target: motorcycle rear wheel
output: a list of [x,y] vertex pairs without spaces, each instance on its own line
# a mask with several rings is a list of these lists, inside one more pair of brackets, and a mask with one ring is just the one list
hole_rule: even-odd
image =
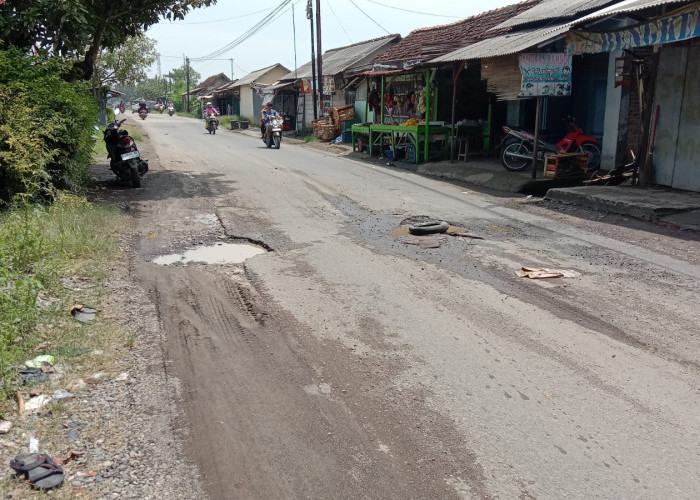
[[505,144],[501,151],[501,160],[504,167],[510,171],[522,171],[532,164],[530,159],[513,158],[510,154],[532,155],[532,152],[527,144],[516,141]]
[[578,151],[582,153],[588,153],[589,159],[587,171],[592,172],[596,171],[600,168],[601,158],[601,151],[598,145],[590,141],[585,141],[578,147]]
[[134,164],[130,164],[130,175],[131,179],[130,179],[132,187],[135,188],[139,188],[141,185],[141,179],[139,174],[137,165],[136,165],[134,161]]

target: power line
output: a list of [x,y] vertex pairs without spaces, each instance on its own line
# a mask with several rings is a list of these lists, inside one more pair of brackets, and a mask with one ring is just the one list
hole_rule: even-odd
[[261,10],[250,13],[232,17],[210,21],[188,22],[172,22],[162,25],[174,25],[172,26],[186,25],[209,24],[223,22],[236,19],[240,19],[245,17],[249,17],[253,15],[258,14],[267,10],[266,8]]
[[326,3],[330,9],[333,15],[336,19],[341,28],[347,37],[351,44],[354,43],[352,39],[346,30],[341,21],[336,14],[334,10],[330,1],[328,1],[324,3]]
[[288,6],[293,0],[284,0],[262,19],[242,35],[223,47],[207,55],[200,58],[194,58],[191,60],[207,59],[219,56],[229,51],[255,34],[263,28],[267,23],[271,22],[284,13],[284,8]]
[[373,5],[379,5],[388,8],[392,9],[421,15],[438,17],[458,19],[463,19],[463,16],[457,16],[443,15],[423,12],[406,9],[385,4],[378,2],[374,0],[370,0]]
[[392,34],[390,32],[380,25],[370,16],[359,7],[353,0],[349,0],[357,9],[369,19],[377,26],[388,34]]

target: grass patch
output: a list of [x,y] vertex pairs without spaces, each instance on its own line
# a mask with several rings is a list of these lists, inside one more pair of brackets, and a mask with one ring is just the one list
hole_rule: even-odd
[[304,142],[306,143],[313,142],[317,142],[318,140],[318,139],[315,135],[311,134],[304,136]]
[[67,312],[73,303],[86,303],[99,307],[102,291],[100,283],[108,277],[114,264],[123,258],[118,242],[119,235],[126,227],[128,219],[115,207],[92,204],[83,198],[60,192],[55,203],[48,207],[29,204],[19,205],[0,216],[0,408],[17,387],[16,372],[24,361],[37,355],[39,350],[62,344],[72,344],[91,348],[100,342],[101,334],[90,331],[95,327],[77,323]]

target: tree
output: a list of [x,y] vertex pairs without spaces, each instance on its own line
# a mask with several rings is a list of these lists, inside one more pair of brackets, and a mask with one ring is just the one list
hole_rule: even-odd
[[136,94],[140,97],[144,98],[148,100],[153,100],[164,97],[167,92],[165,79],[156,77],[154,78],[150,78],[140,81],[136,86]]
[[0,5],[0,39],[23,50],[43,50],[52,55],[68,57],[77,61],[70,78],[91,80],[98,55],[103,48],[112,49],[120,46],[130,38],[144,33],[146,29],[162,19],[181,20],[192,9],[213,5],[217,0],[63,0],[59,2],[52,0],[4,0]]
[[153,39],[143,36],[136,36],[129,39],[122,45],[113,49],[103,49],[98,56],[92,79],[94,89],[106,86],[125,85],[132,85],[147,78],[146,69],[157,60],[156,43]]
[[[181,97],[187,90],[187,79],[186,81],[187,70],[186,65],[181,66],[181,67],[173,69],[171,73],[172,77],[171,96],[173,101],[179,101]],[[190,66],[189,68],[190,84],[190,89],[194,89],[202,76]]]

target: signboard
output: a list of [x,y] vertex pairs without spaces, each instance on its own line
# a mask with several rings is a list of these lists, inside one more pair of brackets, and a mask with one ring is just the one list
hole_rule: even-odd
[[573,31],[567,34],[568,51],[577,54],[608,52],[679,41],[697,37],[700,37],[700,7],[694,4],[666,17],[658,19],[629,28],[610,32],[593,32]]
[[571,96],[571,77],[572,55],[562,53],[529,53],[519,55],[519,64],[522,77],[520,97],[557,96]]

